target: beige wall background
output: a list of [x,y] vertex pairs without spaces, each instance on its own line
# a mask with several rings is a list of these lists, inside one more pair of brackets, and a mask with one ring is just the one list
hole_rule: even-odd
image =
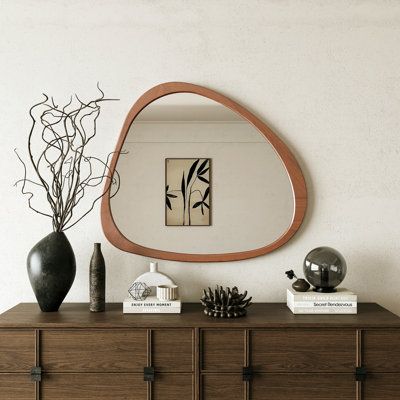
[[[35,300],[27,278],[25,262],[29,249],[50,230],[50,222],[28,210],[24,200],[11,184],[23,173],[13,153],[14,146],[24,150],[29,127],[28,108],[39,99],[42,92],[52,94],[61,104],[74,91],[85,99],[96,95],[95,83],[99,80],[107,95],[121,100],[103,106],[95,154],[101,155],[113,149],[124,118],[131,105],[145,90],[161,82],[176,80],[191,82],[210,87],[242,103],[272,127],[286,142],[297,156],[307,180],[309,192],[309,208],[305,222],[298,234],[285,246],[270,255],[242,262],[221,264],[189,264],[160,261],[160,268],[180,284],[184,301],[197,301],[202,287],[215,284],[236,285],[248,290],[256,301],[284,301],[286,288],[289,284],[283,273],[288,267],[300,272],[303,258],[310,249],[322,245],[329,245],[341,251],[348,262],[348,276],[343,284],[359,294],[360,300],[377,302],[400,314],[399,290],[400,286],[400,226],[399,217],[400,195],[399,163],[400,145],[400,5],[399,1],[247,0],[92,1],[0,0],[0,133],[1,137],[0,194],[0,312],[19,302]],[[147,269],[148,259],[121,252],[109,245],[102,234],[98,207],[96,211],[68,234],[76,254],[78,268],[75,283],[66,301],[88,301],[88,268],[93,242],[101,241],[107,264],[107,301],[122,301],[130,282]]]

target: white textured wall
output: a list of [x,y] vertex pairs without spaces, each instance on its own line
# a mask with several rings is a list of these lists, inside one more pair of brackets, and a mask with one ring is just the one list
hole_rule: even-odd
[[[0,132],[1,136],[0,179],[0,311],[20,302],[34,300],[27,276],[25,262],[27,252],[35,242],[49,232],[49,222],[31,212],[11,184],[22,172],[12,152],[14,147],[24,148],[29,125],[27,109],[44,91],[64,100],[70,92],[78,92],[83,97],[94,96],[96,81],[100,81],[108,96],[120,97],[121,101],[104,106],[99,126],[98,148],[100,153],[113,148],[126,112],[138,96],[153,85],[172,80],[192,82],[218,90],[247,106],[280,134],[297,156],[307,179],[310,197],[307,218],[300,232],[284,247],[270,255],[239,263],[193,265],[174,262],[162,262],[160,266],[183,286],[182,294],[185,300],[197,300],[201,287],[218,283],[229,285],[237,284],[248,289],[256,301],[283,301],[288,282],[284,276],[285,269],[291,267],[300,272],[303,258],[307,251],[319,245],[329,245],[340,250],[348,261],[347,286],[357,292],[362,301],[375,301],[400,314],[400,262],[400,178],[400,3],[396,1],[321,1],[226,0],[156,1],[0,0]],[[97,210],[69,234],[78,262],[77,278],[66,301],[86,301],[88,297],[88,265],[94,241],[103,241],[107,266],[108,301],[121,301],[130,281],[145,270],[148,259],[123,253],[107,244],[101,230],[99,214]]]

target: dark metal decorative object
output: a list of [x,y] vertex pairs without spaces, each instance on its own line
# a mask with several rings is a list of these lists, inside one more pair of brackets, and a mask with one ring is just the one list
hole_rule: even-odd
[[302,278],[298,278],[297,277],[293,270],[288,270],[290,271],[286,271],[285,273],[289,279],[291,279],[296,278],[296,280],[292,285],[292,287],[295,291],[300,292],[306,292],[309,290],[310,286],[310,285],[306,280]]
[[36,244],[31,250],[28,255],[27,262],[27,267],[29,279],[41,310],[45,312],[50,312],[57,311],[72,285],[76,274],[76,267],[75,256],[71,246],[66,236],[63,232],[52,232]]
[[303,269],[306,279],[315,287],[314,291],[319,292],[328,293],[336,291],[335,287],[341,283],[345,277],[347,272],[347,267],[346,262],[342,255],[335,249],[328,247],[318,247],[309,252],[305,258],[303,265]]
[[151,293],[151,288],[146,285],[146,283],[142,282],[136,282],[132,284],[132,285],[128,290],[128,291],[130,295],[134,300],[141,301],[145,300]]
[[225,290],[222,286],[217,285],[214,291],[209,287],[208,290],[203,290],[204,293],[201,299],[201,304],[205,307],[204,312],[206,315],[218,318],[233,318],[245,316],[247,312],[246,308],[250,306],[252,297],[246,299],[247,291],[241,294],[236,286],[231,289],[227,286]]
[[105,298],[106,276],[105,263],[104,258],[101,251],[101,243],[94,243],[94,251],[90,263],[90,311],[95,312],[100,312],[105,311]]

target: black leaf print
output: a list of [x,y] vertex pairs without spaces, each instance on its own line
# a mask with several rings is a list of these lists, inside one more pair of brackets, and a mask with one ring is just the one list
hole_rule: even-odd
[[205,159],[199,167],[197,171],[197,175],[201,175],[203,174],[203,170],[206,166],[208,162],[208,159]]
[[199,163],[200,159],[197,159],[192,165],[190,169],[188,174],[187,179],[186,185],[189,186],[189,184],[196,168],[197,164]]
[[207,198],[209,194],[209,187],[206,188],[208,189],[206,189],[203,197],[203,201],[205,201]]

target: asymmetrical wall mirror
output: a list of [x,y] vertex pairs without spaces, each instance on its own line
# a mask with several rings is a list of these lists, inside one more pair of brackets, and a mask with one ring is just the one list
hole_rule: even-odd
[[[120,190],[116,197],[104,196],[102,203],[102,223],[105,234],[112,244],[125,251],[160,259],[198,262],[229,261],[245,259],[268,253],[286,243],[299,228],[305,213],[307,197],[303,175],[294,157],[284,143],[261,121],[240,105],[214,91],[189,83],[166,83],[155,87],[147,92],[134,104],[125,121],[111,165],[112,170],[117,169],[120,177]],[[120,155],[122,149],[126,154]]]

